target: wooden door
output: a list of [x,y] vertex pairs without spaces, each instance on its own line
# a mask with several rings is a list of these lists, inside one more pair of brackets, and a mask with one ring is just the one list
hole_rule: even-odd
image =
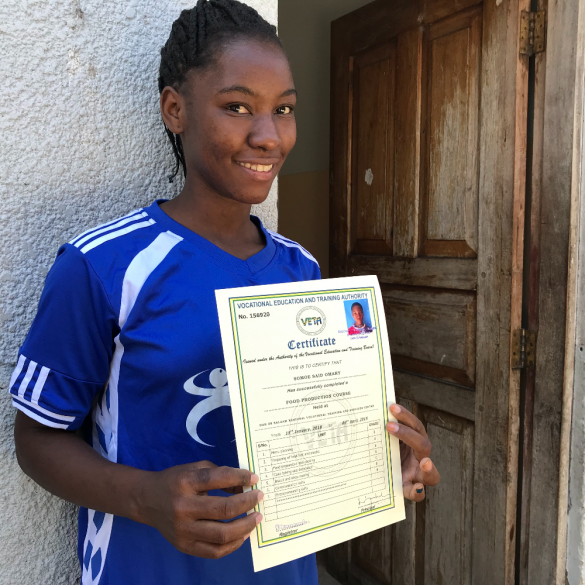
[[506,584],[514,581],[518,443],[519,372],[510,368],[511,331],[520,327],[526,162],[526,103],[528,58],[519,55],[519,13],[529,6],[522,0],[378,0],[332,23],[331,136],[331,276],[377,274],[383,290],[398,399],[423,419],[433,444],[433,459],[443,475],[440,486],[429,489],[425,503],[407,505],[407,521],[332,548],[326,553],[328,571],[342,583],[404,585]]

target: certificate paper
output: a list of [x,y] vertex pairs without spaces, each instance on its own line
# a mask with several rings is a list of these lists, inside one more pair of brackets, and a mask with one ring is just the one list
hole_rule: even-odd
[[398,440],[386,432],[385,425],[389,418],[388,408],[395,400],[386,323],[379,284],[375,275],[219,290],[216,294],[240,467],[253,471],[261,478],[255,488],[262,490],[264,498],[256,508],[264,517],[250,537],[255,572],[298,558],[404,519],[404,508]]

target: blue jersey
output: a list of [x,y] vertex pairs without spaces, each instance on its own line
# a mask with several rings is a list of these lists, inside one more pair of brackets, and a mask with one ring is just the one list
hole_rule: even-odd
[[[75,430],[91,415],[91,443],[96,450],[111,461],[151,471],[202,460],[233,467],[238,464],[214,290],[218,289],[321,278],[315,258],[299,245],[264,228],[258,218],[251,217],[265,237],[266,247],[246,261],[236,258],[169,218],[156,202],[149,207],[89,231],[61,247],[47,278],[36,318],[21,349],[9,388],[14,406],[33,419],[53,428]],[[79,552],[83,585],[174,585],[251,584],[308,585],[318,583],[314,555],[254,574],[249,540],[235,552],[217,561],[193,557],[177,551],[156,529],[124,518],[81,508],[79,519]]]

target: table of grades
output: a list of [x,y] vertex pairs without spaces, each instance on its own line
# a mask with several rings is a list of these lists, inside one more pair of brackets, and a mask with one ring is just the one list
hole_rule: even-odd
[[[266,523],[280,522],[275,526],[276,531],[284,525],[295,524],[294,520],[327,506],[342,505],[347,515],[368,511],[380,505],[390,504],[391,496],[388,487],[388,472],[383,423],[379,421],[355,423],[345,420],[346,424],[333,426],[334,432],[315,430],[292,437],[285,437],[257,443],[258,471],[261,479],[258,486],[265,494],[260,508]],[[335,520],[334,507],[332,513],[328,521]]]

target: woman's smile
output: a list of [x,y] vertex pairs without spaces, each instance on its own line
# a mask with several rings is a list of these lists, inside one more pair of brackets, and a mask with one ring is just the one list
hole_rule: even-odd
[[273,180],[273,169],[276,163],[271,163],[267,164],[265,163],[237,161],[237,159],[235,162],[242,167],[248,176],[256,180]]

